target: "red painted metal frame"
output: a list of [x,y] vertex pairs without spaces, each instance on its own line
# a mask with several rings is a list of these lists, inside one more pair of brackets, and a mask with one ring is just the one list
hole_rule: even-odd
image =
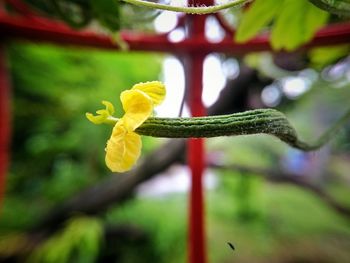
[[5,47],[2,45],[0,45],[0,209],[2,203],[5,190],[6,176],[8,164],[9,156],[10,130],[11,132],[10,117],[10,86],[7,69],[6,60]]
[[[46,42],[64,45],[92,47],[102,49],[120,49],[110,37],[88,30],[76,31],[61,23],[37,17],[34,19],[20,16],[14,17],[4,14],[0,14],[0,30],[1,38],[12,39],[26,39],[31,41]],[[265,51],[272,50],[269,41],[269,34],[259,36],[244,44],[240,44],[233,42],[233,31],[229,31],[224,39],[218,43],[211,43],[203,36],[195,38],[186,39],[180,42],[171,42],[166,35],[158,35],[146,34],[139,32],[133,32],[123,31],[121,34],[122,38],[127,42],[131,51],[146,51],[165,52],[175,54],[187,54],[195,52],[200,52],[206,54],[215,52],[224,53],[241,56],[247,53],[257,51]],[[336,24],[330,25],[320,30],[312,40],[301,48],[308,48],[318,46],[341,44],[350,42],[350,23]]]
[[[234,31],[219,14],[212,14],[226,33],[225,38],[218,43],[211,43],[205,37],[205,21],[208,16],[185,15],[178,26],[187,26],[188,34],[184,40],[176,43],[169,40],[167,34],[157,35],[144,34],[140,32],[129,32],[125,31],[121,33],[122,39],[128,44],[131,51],[150,51],[171,53],[179,57],[183,62],[185,69],[186,87],[190,109],[193,116],[205,116],[205,109],[202,102],[202,92],[203,62],[207,54],[215,52],[222,53],[228,53],[239,57],[250,52],[271,50],[268,34],[261,35],[246,43],[240,44],[233,42]],[[7,0],[20,15],[12,16],[6,14],[0,7],[0,36],[1,40],[23,39],[32,41],[53,43],[62,45],[79,46],[117,50],[119,48],[110,37],[86,30],[76,31],[59,22],[36,16],[21,0]],[[188,144],[188,162],[192,172],[192,182],[190,195],[189,218],[189,238],[188,257],[190,263],[206,263],[206,253],[204,211],[203,174],[205,167],[204,141],[200,139],[189,139]],[[4,50],[0,48],[0,165],[0,195],[4,188],[4,181],[8,159],[8,148],[10,132],[9,87],[4,58]],[[350,43],[350,23],[330,25],[320,30],[312,40],[300,49],[306,49],[310,47]],[[212,5],[214,0],[189,0],[189,5]]]
[[[203,177],[205,166],[205,160],[204,139],[189,139],[187,145],[188,164],[191,170],[191,186],[189,204],[189,217],[188,236],[189,240],[188,245],[188,262],[193,263],[204,263],[207,261],[206,257],[205,224],[204,219],[205,217]],[[203,65],[206,53],[190,53],[186,54],[183,60],[184,64],[187,101],[189,105],[192,116],[196,117],[206,115],[206,111],[202,101],[203,82]],[[188,32],[187,40],[198,39],[204,38],[205,34],[205,26],[206,16],[187,16]],[[212,0],[203,1],[193,0],[193,2],[189,1],[190,6],[199,4],[212,5]]]

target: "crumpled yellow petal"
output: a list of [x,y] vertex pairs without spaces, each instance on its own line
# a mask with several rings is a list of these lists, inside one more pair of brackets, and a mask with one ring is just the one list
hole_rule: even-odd
[[131,90],[139,90],[145,93],[151,98],[153,103],[155,106],[158,105],[164,100],[166,93],[165,85],[162,82],[158,81],[151,81],[149,82],[139,83],[134,85]]
[[143,92],[139,90],[127,90],[122,92],[120,97],[123,107],[125,114],[122,118],[125,126],[128,131],[134,131],[138,127],[152,114],[153,108],[153,104],[151,98]]
[[130,170],[139,158],[141,151],[142,143],[140,135],[139,135],[132,131],[127,130],[124,125],[123,120],[120,120],[114,127],[110,138],[107,143],[105,161],[108,168],[113,172],[124,172]]

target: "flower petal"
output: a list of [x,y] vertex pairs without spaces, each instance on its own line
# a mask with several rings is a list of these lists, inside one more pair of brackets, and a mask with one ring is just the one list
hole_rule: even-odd
[[128,131],[133,131],[143,123],[151,114],[153,110],[153,104],[151,98],[143,92],[139,90],[127,90],[122,92],[120,96],[125,114],[122,119],[124,120],[124,125]]
[[123,120],[120,120],[113,129],[112,134],[110,138],[107,143],[105,161],[108,168],[113,172],[124,172],[130,170],[133,165],[135,164],[139,157],[141,152],[142,142],[140,136],[134,132],[127,131],[123,124]]
[[[88,120],[95,124],[109,123],[110,121],[108,118],[113,115],[115,111],[112,103],[108,101],[102,101],[102,104],[106,106],[106,108],[104,109],[98,110],[96,111],[97,115],[93,115],[92,113],[86,113],[86,116]],[[112,122],[113,123],[113,120]]]
[[115,111],[113,104],[111,102],[107,101],[103,100],[105,101],[102,101],[102,104],[106,106],[106,111],[110,114],[108,115],[112,115],[116,112]]
[[86,113],[86,118],[91,122],[95,124],[100,124],[104,123],[105,119],[106,121],[107,116],[102,115],[98,115],[96,116],[91,113]]
[[139,83],[134,85],[131,90],[139,90],[145,93],[151,98],[153,103],[155,106],[158,105],[164,100],[166,93],[165,87],[163,83],[158,81],[149,81],[151,82]]

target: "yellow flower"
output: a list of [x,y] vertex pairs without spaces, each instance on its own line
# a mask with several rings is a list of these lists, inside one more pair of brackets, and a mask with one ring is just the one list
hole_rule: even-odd
[[134,132],[144,121],[152,115],[154,106],[159,105],[163,100],[165,96],[165,87],[160,81],[150,81],[152,82],[139,83],[133,86],[132,88],[121,93],[120,97],[125,113],[123,117],[118,120],[112,116],[114,112],[114,106],[109,102],[105,101],[101,102],[106,106],[106,109],[97,111],[97,117],[88,112],[86,116],[89,120],[96,124],[113,122],[117,121],[113,129],[111,137],[107,142],[105,161],[108,168],[114,172],[124,172],[130,170],[139,158],[141,151],[142,143],[140,135]]

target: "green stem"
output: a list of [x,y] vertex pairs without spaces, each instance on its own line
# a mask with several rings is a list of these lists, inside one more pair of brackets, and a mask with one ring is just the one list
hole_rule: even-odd
[[157,9],[165,10],[170,11],[187,13],[192,14],[207,14],[217,12],[221,10],[233,7],[238,7],[252,1],[253,0],[233,0],[227,3],[219,5],[207,6],[189,7],[183,6],[174,6],[163,4],[156,3],[142,0],[120,0],[130,4]]
[[227,115],[202,117],[186,118],[148,118],[135,132],[139,134],[156,137],[173,138],[195,138],[206,137],[229,136],[256,134],[268,134],[276,137],[293,147],[306,151],[311,151],[319,148],[331,139],[336,132],[342,126],[350,119],[350,109],[328,130],[317,140],[313,143],[309,144],[300,140],[295,130],[283,113],[273,109],[260,109]]

